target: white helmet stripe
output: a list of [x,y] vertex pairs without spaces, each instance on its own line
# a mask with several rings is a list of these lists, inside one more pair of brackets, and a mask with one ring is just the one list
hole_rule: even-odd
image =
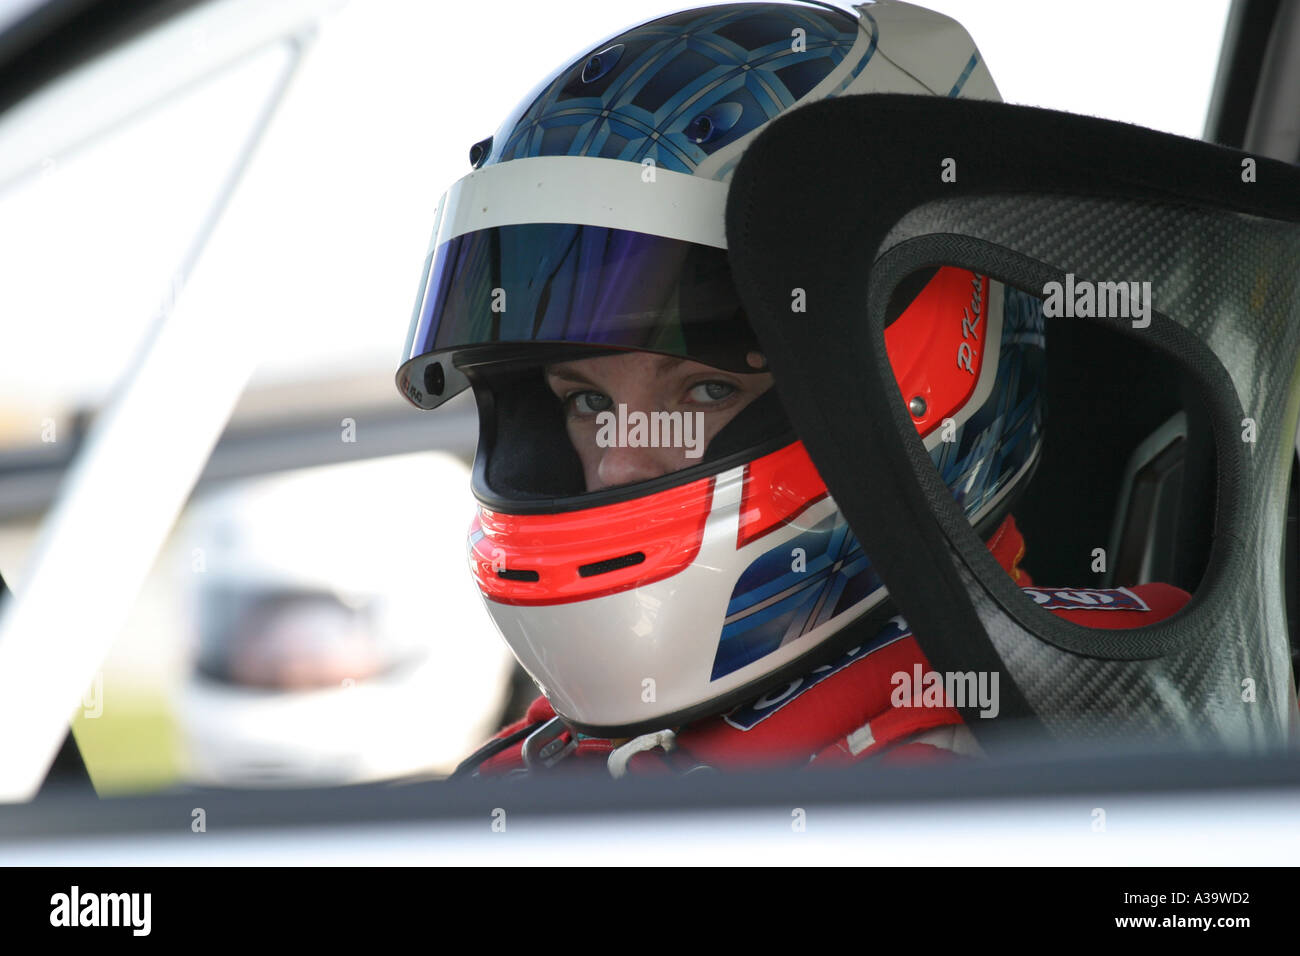
[[584,156],[543,156],[518,159],[477,170],[458,180],[440,202],[441,218],[434,249],[456,236],[498,226],[531,223],[562,223],[592,225],[639,232],[726,249],[725,220],[727,184],[693,175],[622,160]]

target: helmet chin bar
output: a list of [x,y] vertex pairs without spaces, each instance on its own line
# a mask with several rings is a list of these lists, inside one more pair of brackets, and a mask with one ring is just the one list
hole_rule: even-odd
[[[985,720],[974,705],[960,708],[970,729],[987,748],[1023,732],[1050,737],[1135,737],[1149,746],[1277,747],[1289,738],[1295,709],[1281,569],[1286,499],[1296,429],[1300,307],[1300,168],[1129,125],[1032,108],[918,96],[874,95],[829,99],[781,117],[750,146],[736,171],[728,201],[727,234],[736,286],[782,391],[787,411],[809,454],[936,671],[996,671],[1000,674],[1001,714]],[[1168,621],[1130,630],[1094,630],[1067,622],[1034,605],[994,561],[944,487],[910,422],[888,364],[883,335],[886,304],[899,281],[918,268],[940,264],[962,266],[1039,295],[1050,281],[1149,282],[1151,308],[1146,317],[1082,318],[1134,336],[1178,363],[1205,405],[1216,450],[1217,498],[1209,563],[1192,602]],[[795,288],[803,289],[807,312],[790,312]],[[1246,417],[1257,423],[1253,444],[1241,438]],[[817,176],[808,175],[807,156],[818,156]],[[1243,182],[1246,159],[1255,176]]]

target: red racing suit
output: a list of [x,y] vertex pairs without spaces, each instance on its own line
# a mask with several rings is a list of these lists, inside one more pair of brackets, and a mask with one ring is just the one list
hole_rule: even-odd
[[[545,696],[534,700],[524,718],[504,728],[456,773],[490,776],[528,769],[523,750],[527,739],[540,731],[552,734],[542,754],[562,754],[565,763],[589,768],[605,760],[613,773],[687,771],[703,766],[718,769],[845,765],[870,760],[886,763],[939,760],[979,755],[979,748],[958,711],[930,694],[923,698],[929,664],[903,618],[895,617],[871,640],[756,700],[664,735],[648,735],[630,743],[578,735],[560,725]],[[1008,516],[987,544],[994,557],[1037,604],[1070,621],[1093,628],[1130,628],[1156,622],[1172,615],[1190,599],[1185,590],[1159,583],[1107,589],[1036,588],[1020,565],[1026,547],[1012,517]]]

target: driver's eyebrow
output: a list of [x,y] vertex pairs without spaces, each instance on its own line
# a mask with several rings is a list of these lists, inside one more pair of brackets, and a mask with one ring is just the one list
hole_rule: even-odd
[[558,364],[547,367],[544,371],[546,379],[554,378],[585,385],[595,385],[592,381],[580,372],[567,365]]
[[683,363],[686,359],[683,356],[659,355],[656,361],[656,371],[662,373],[667,371]]
[[[548,379],[553,378],[560,379],[574,383],[598,387],[594,381],[572,366],[564,363],[557,363],[545,368],[544,374]],[[655,374],[664,374],[687,361],[684,356],[660,355],[655,357]]]

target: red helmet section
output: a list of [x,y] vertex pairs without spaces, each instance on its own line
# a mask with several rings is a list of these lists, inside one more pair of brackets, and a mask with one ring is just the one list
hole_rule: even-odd
[[885,340],[892,367],[905,403],[919,396],[924,402],[924,412],[911,416],[923,438],[954,414],[972,397],[982,368],[987,328],[988,279],[963,269],[943,266],[907,308],[885,331]]
[[535,515],[508,515],[481,507],[470,531],[470,568],[483,594],[492,601],[515,605],[550,605],[584,600],[645,585],[675,574],[691,564],[699,550],[713,498],[714,478],[707,478],[625,502],[557,514]]
[[746,467],[742,495],[737,543],[739,548],[789,522],[815,502],[827,496],[827,488],[817,472],[802,443],[798,442],[756,460]]

